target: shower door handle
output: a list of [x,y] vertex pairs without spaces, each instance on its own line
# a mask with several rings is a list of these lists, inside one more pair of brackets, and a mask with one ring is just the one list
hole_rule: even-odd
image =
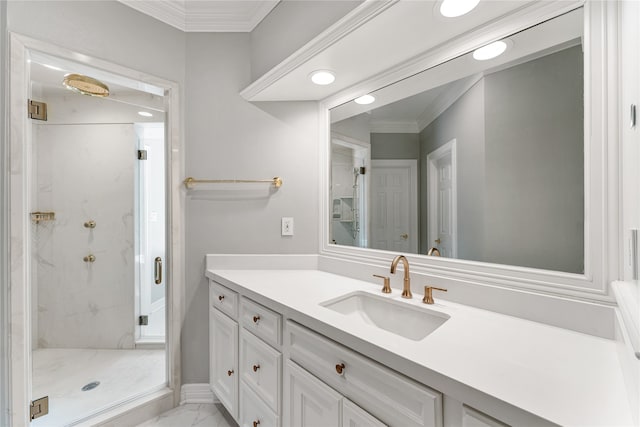
[[155,258],[154,270],[155,284],[161,284],[162,280],[162,260],[159,256]]

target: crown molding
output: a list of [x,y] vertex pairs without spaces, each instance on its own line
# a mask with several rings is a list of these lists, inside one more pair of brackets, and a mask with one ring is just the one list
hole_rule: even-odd
[[241,1],[196,1],[174,0],[117,0],[125,5],[185,32],[251,32],[279,2],[279,0]]

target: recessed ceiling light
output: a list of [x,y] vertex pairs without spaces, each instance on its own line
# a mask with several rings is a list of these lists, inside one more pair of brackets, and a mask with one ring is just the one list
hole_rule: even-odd
[[153,116],[152,113],[151,113],[144,111],[140,111],[137,113],[141,116],[146,117],[151,117]]
[[472,10],[479,4],[480,0],[443,0],[440,6],[440,13],[445,17],[449,18],[461,16],[468,13]]
[[361,105],[365,105],[373,103],[375,101],[375,97],[371,95],[367,94],[355,99],[354,102]]
[[477,49],[473,53],[473,58],[480,61],[487,60],[494,58],[504,53],[507,48],[507,43],[504,41],[497,41]]
[[327,85],[332,83],[335,81],[335,77],[334,73],[328,70],[317,70],[310,74],[310,78],[312,82],[318,85]]

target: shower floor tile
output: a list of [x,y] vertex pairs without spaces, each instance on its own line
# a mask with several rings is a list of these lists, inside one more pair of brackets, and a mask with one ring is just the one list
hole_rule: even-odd
[[[54,427],[65,426],[131,398],[164,385],[166,368],[164,350],[109,350],[87,349],[39,349],[32,352],[33,363],[32,394],[34,398],[49,396],[49,414],[32,422],[32,427]],[[92,390],[82,391],[83,386],[95,381],[100,381],[99,385]]]

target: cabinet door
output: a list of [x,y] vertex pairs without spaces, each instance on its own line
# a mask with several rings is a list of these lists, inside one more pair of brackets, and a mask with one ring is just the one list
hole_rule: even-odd
[[216,309],[210,308],[210,384],[212,390],[234,419],[238,420],[238,380],[239,376],[238,369],[238,323]]
[[343,400],[343,413],[342,418],[343,420],[342,427],[388,427],[370,414],[352,402],[345,398]]
[[340,415],[341,395],[291,361],[287,359],[285,387],[286,393],[284,397],[285,404],[284,421],[284,426],[299,427],[339,427],[342,421]]

